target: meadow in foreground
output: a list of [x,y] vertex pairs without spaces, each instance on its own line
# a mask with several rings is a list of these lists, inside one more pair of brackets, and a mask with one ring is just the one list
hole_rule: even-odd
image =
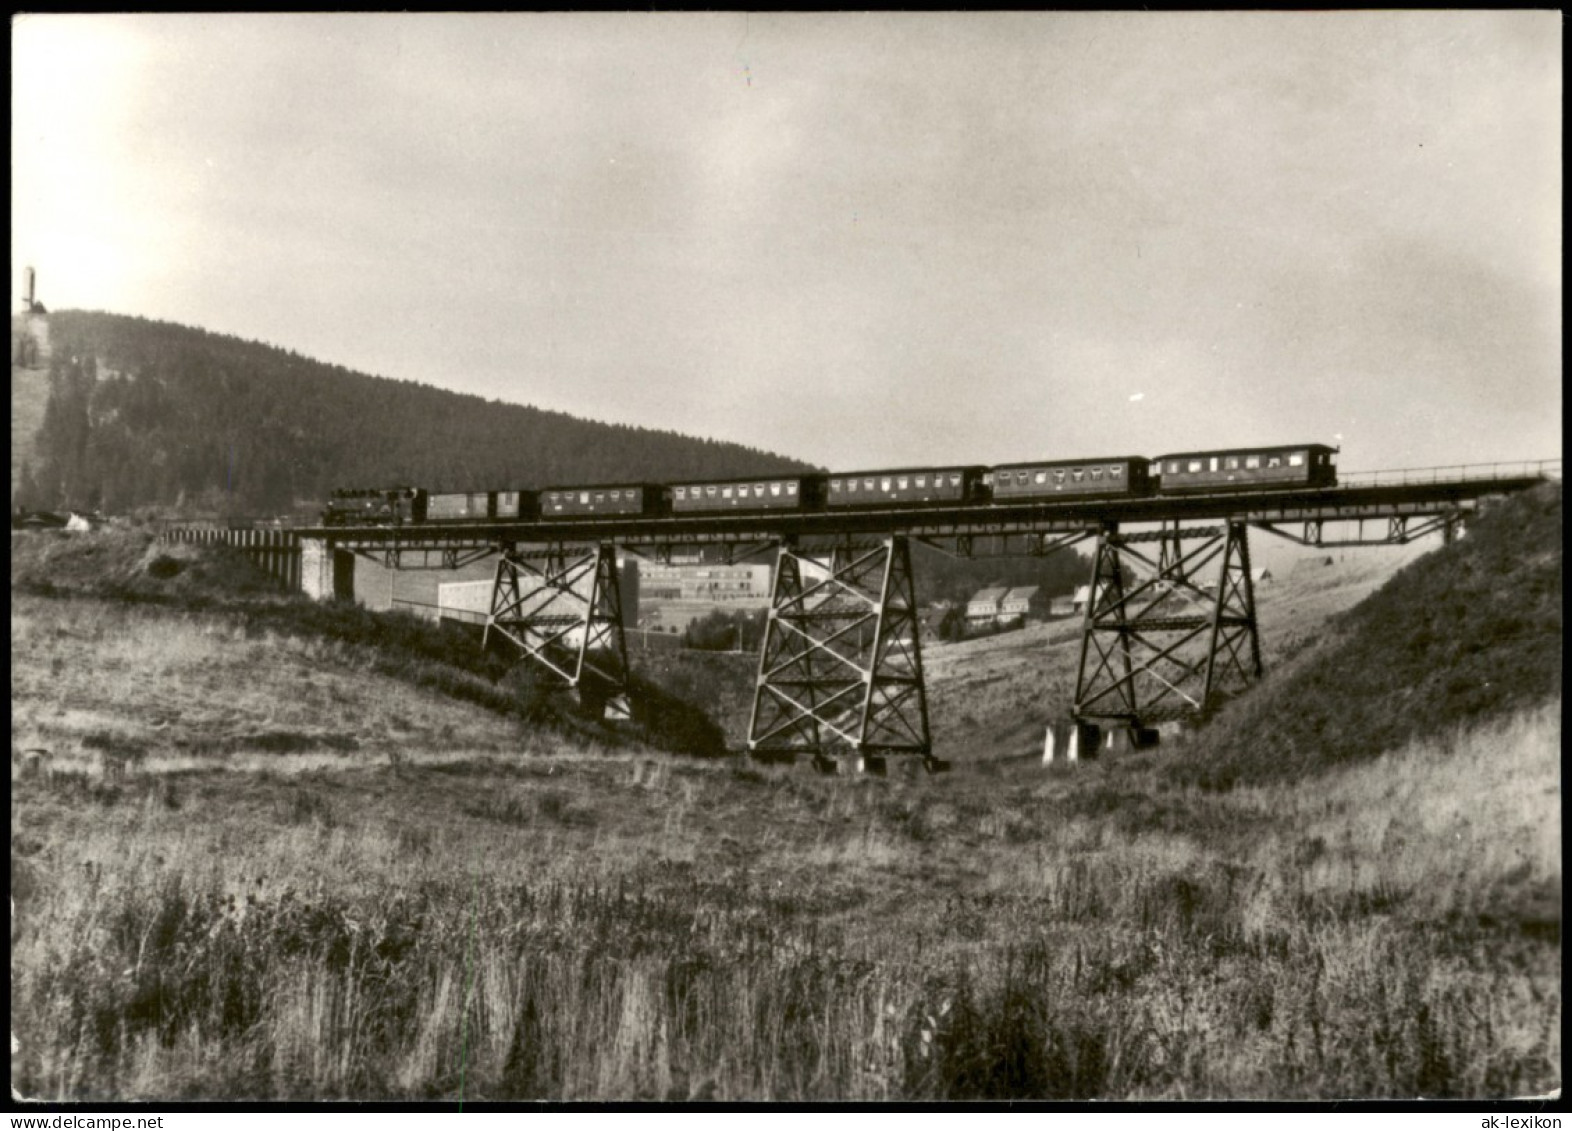
[[[404,625],[334,608],[185,608],[13,592],[12,1027],[22,1043],[12,1085],[40,1098],[830,1099],[1507,1096],[1544,1092],[1560,1084],[1559,699],[1320,773],[1197,776],[1217,751],[1173,748],[1047,771],[988,737],[952,740],[957,772],[935,778],[819,779],[805,767],[758,769],[737,758],[687,759],[536,717],[482,668]],[[56,752],[47,769],[15,758],[32,744]],[[331,619],[331,640],[301,630],[312,619]]]
[[1168,788],[1147,757],[1027,780],[847,781],[566,748],[518,761],[480,753],[468,761],[283,773],[188,772],[107,785],[87,776],[20,785],[13,804],[13,868],[22,867],[11,1023],[24,1042],[12,1078],[25,1094],[53,1098],[342,1098],[767,1099],[1495,1096],[1541,1092],[1559,1083],[1559,845],[1545,794],[1557,791],[1558,709],[1550,708],[1435,749],[1411,750],[1343,773],[1314,790],[1278,786],[1213,794]]

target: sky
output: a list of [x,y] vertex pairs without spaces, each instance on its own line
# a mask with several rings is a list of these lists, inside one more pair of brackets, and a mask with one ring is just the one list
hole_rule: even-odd
[[1561,456],[1561,13],[1435,11],[1311,13],[24,15],[13,20],[13,287],[31,263],[43,303],[169,320],[276,345],[357,370],[584,416],[745,443],[835,469],[1165,452],[1308,441],[1340,444],[1346,471]]

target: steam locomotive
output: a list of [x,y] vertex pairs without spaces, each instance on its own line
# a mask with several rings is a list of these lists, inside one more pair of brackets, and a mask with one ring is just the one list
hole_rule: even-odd
[[900,508],[961,508],[1019,503],[1335,487],[1337,448],[1319,444],[1294,445],[1166,454],[1150,459],[1134,456],[1034,462],[993,466],[946,466],[657,484],[640,482],[468,493],[435,493],[417,488],[335,491],[320,514],[324,526],[386,526],[513,521],[556,521],[610,517],[661,517],[727,513],[816,512]]

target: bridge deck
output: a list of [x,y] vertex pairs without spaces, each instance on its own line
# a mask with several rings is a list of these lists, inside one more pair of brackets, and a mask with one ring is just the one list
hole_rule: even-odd
[[903,534],[919,537],[1037,533],[1073,533],[1111,522],[1129,524],[1179,520],[1231,520],[1257,523],[1358,521],[1445,514],[1482,497],[1517,492],[1547,481],[1545,474],[1526,474],[1508,477],[1366,484],[1356,481],[1333,488],[1301,491],[1152,496],[1137,499],[997,504],[947,509],[925,507],[735,515],[717,514],[652,517],[624,516],[551,522],[428,523],[395,527],[298,527],[294,533],[344,546],[477,546],[500,542],[529,544],[603,542],[673,544],[865,535]]

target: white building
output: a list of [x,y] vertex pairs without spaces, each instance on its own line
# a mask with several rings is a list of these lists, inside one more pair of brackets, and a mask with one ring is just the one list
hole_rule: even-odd
[[701,563],[664,565],[646,562],[640,564],[640,596],[646,602],[672,601],[713,603],[743,608],[768,606],[771,596],[771,565],[754,563],[726,565]]
[[979,622],[995,620],[999,616],[1002,602],[1008,591],[1003,587],[989,587],[979,591],[970,598],[967,604],[966,617],[969,622]]

